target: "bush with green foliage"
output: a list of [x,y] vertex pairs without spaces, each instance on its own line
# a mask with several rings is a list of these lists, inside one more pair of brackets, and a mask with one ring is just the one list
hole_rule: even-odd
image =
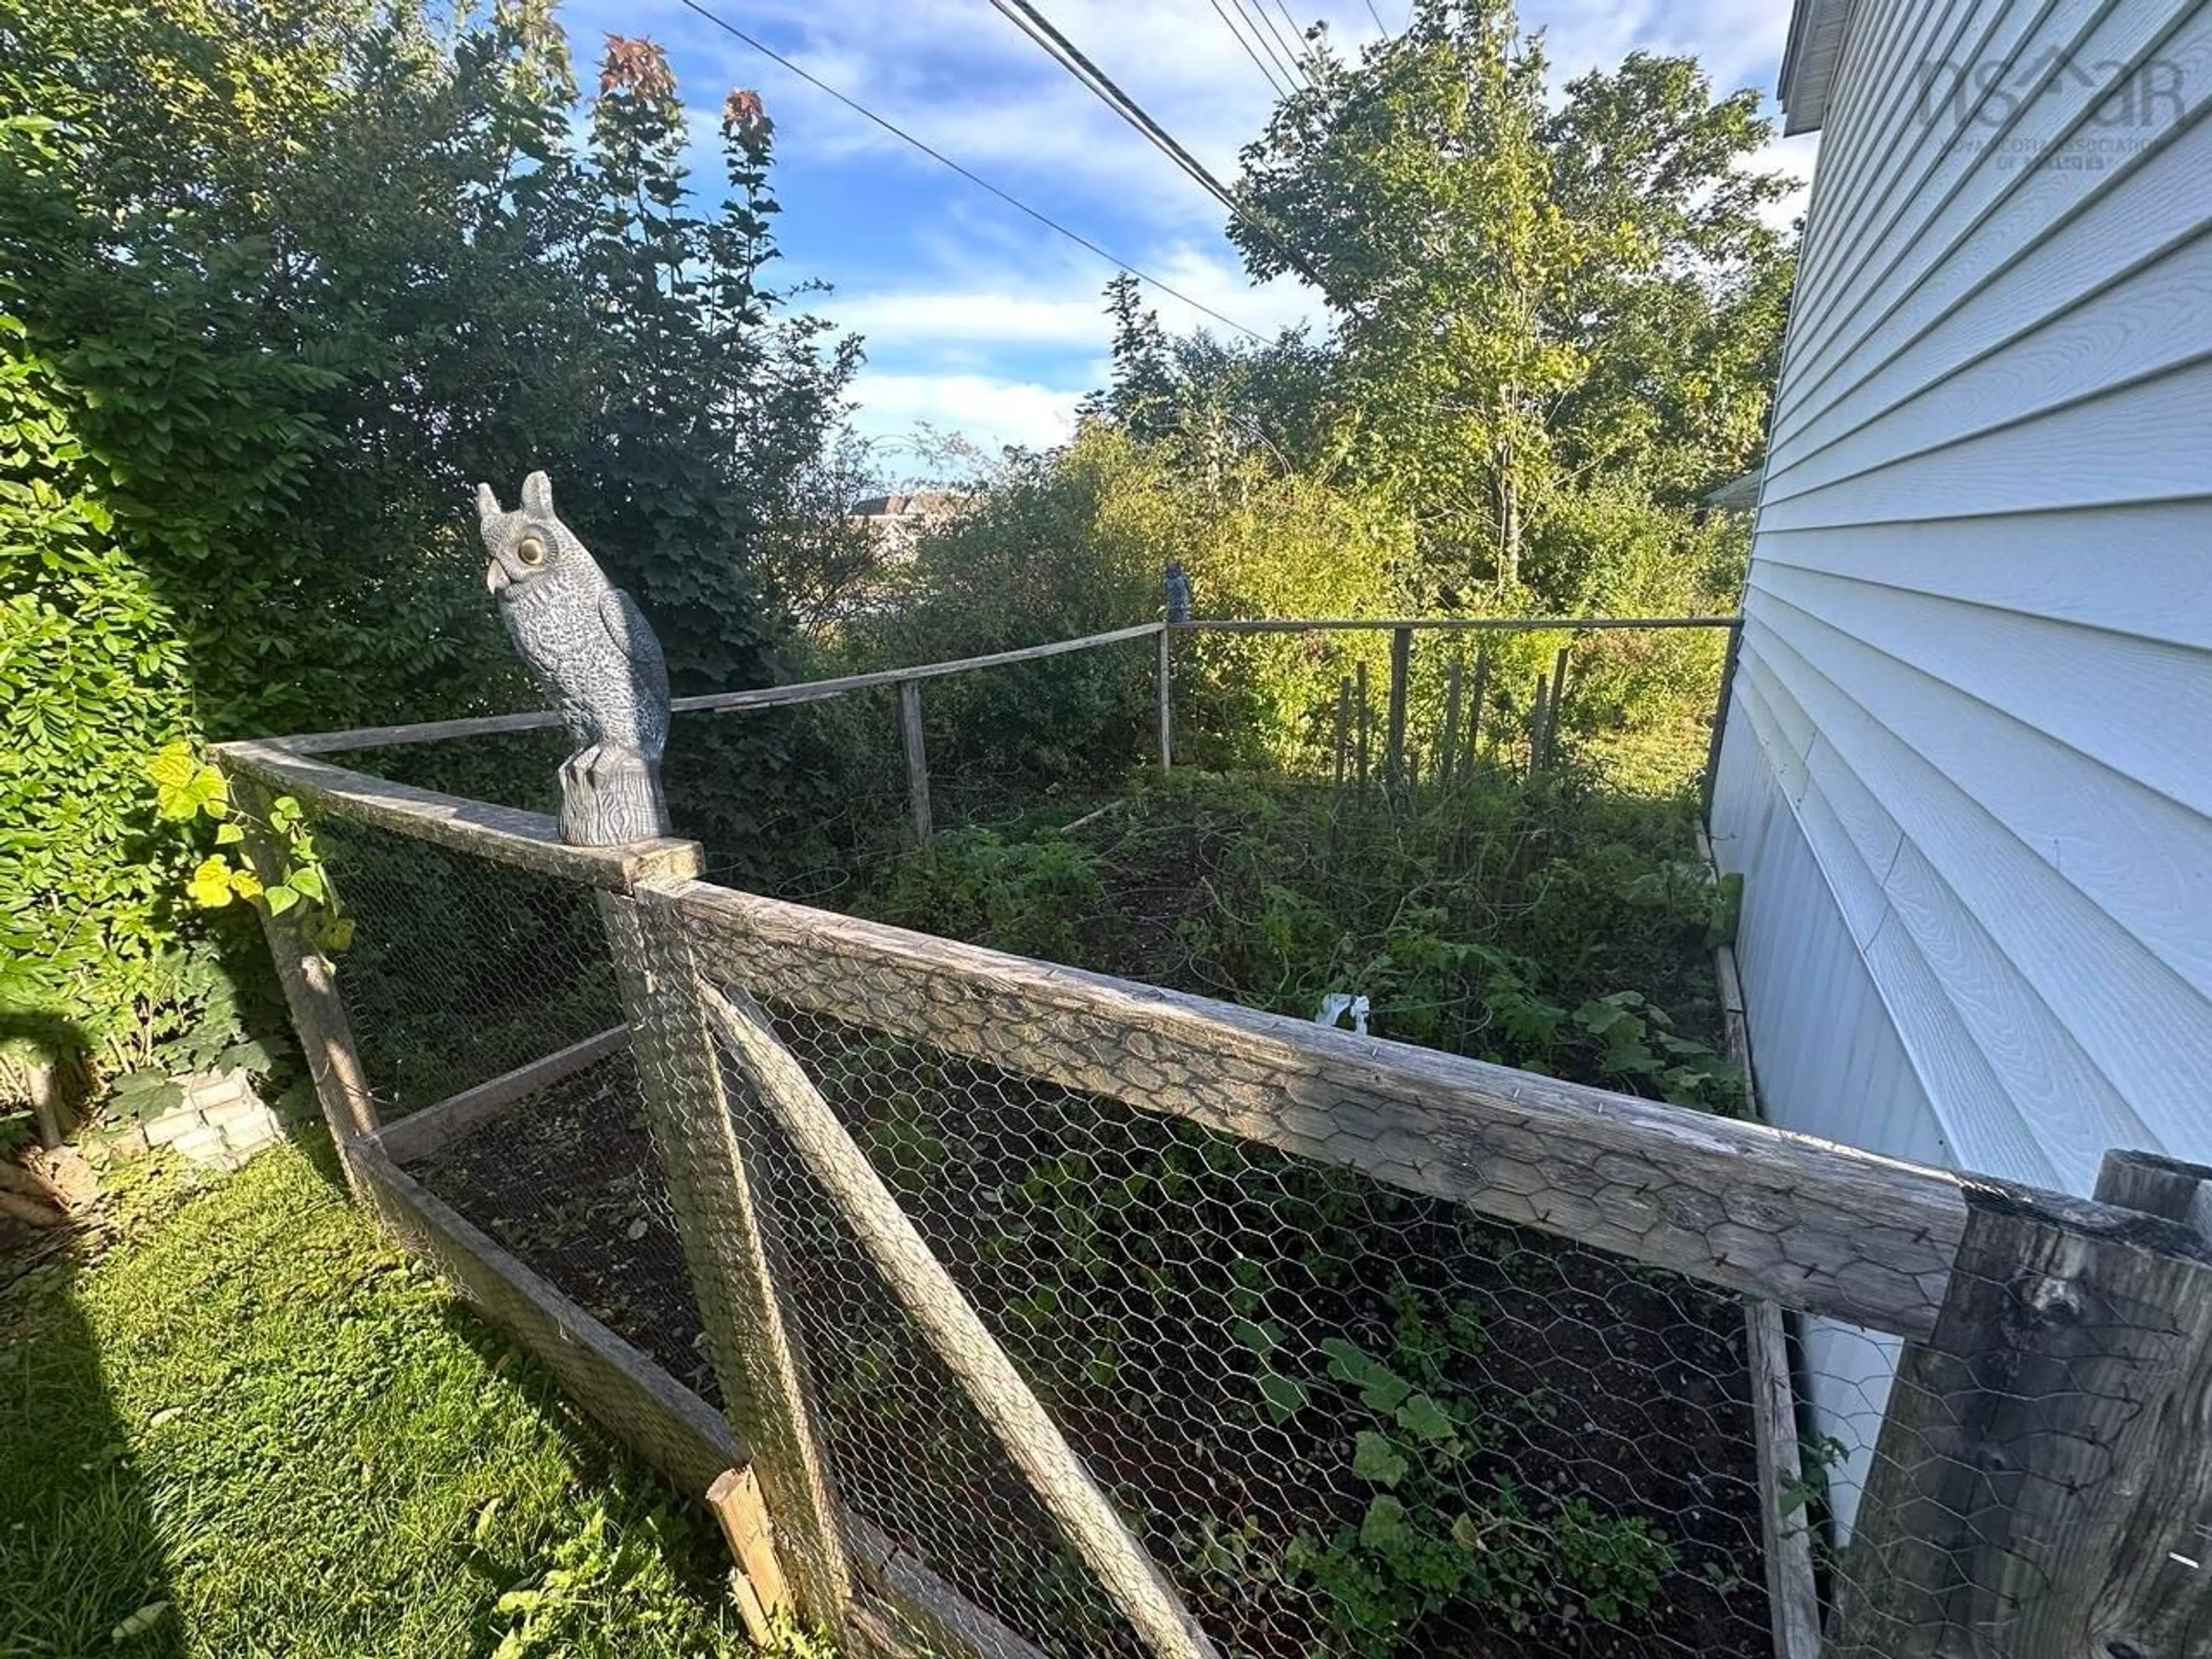
[[[161,836],[143,768],[164,744],[492,711],[534,702],[478,580],[471,486],[550,471],[565,517],[655,619],[679,690],[732,688],[769,679],[782,625],[745,552],[804,500],[858,357],[769,288],[771,126],[756,96],[733,93],[720,123],[728,200],[703,210],[684,174],[685,108],[657,47],[611,37],[593,96],[583,100],[546,0],[452,15],[410,0],[59,6],[0,0],[0,1036],[90,1054],[96,1072],[191,1060],[166,1036],[209,960],[259,997],[254,930],[192,918],[179,897],[204,848]],[[753,755],[732,751],[700,813],[738,811]]]

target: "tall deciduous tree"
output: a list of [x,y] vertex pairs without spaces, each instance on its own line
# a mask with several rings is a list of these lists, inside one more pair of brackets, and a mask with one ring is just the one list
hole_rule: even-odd
[[1404,33],[1365,48],[1354,64],[1317,40],[1306,85],[1281,101],[1262,137],[1246,149],[1241,189],[1254,214],[1230,228],[1255,278],[1304,268],[1319,280],[1332,313],[1339,363],[1333,392],[1347,453],[1365,480],[1390,490],[1419,524],[1428,592],[1410,598],[1450,601],[1485,578],[1507,593],[1519,582],[1531,524],[1599,475],[1634,474],[1663,506],[1741,466],[1756,451],[1790,270],[1784,242],[1760,216],[1789,185],[1747,165],[1771,134],[1751,93],[1718,100],[1693,60],[1641,55],[1571,82],[1553,103],[1540,38],[1522,35],[1510,0],[1420,0]]

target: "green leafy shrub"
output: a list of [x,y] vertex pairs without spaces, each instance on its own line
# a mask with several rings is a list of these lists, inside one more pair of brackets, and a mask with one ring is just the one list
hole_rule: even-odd
[[872,908],[880,919],[1003,950],[1053,959],[1066,959],[1076,952],[1078,920],[1103,896],[1103,887],[1090,855],[1080,847],[1057,838],[1012,842],[989,830],[949,833],[900,866],[889,890]]
[[[728,200],[702,211],[686,181],[684,106],[657,47],[615,38],[586,103],[549,8],[529,3],[448,17],[403,3],[137,6],[0,0],[0,1040],[89,1056],[98,1075],[128,1069],[165,1012],[178,951],[221,964],[244,1012],[265,1002],[257,932],[233,908],[197,915],[179,898],[204,854],[164,834],[143,769],[167,743],[491,712],[537,702],[482,592],[470,486],[549,469],[566,517],[656,621],[678,690],[727,690],[770,679],[783,625],[745,550],[800,501],[792,482],[817,459],[858,357],[761,280],[772,258],[771,127],[757,99],[732,98],[720,126]],[[741,820],[758,755],[738,746],[694,791],[702,821]]]

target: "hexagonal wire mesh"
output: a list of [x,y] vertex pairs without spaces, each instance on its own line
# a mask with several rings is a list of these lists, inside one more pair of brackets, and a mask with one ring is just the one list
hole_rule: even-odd
[[[1724,1294],[1196,1126],[793,1009],[770,1006],[775,1030],[1223,1654],[1246,1655],[1761,1653],[1767,1638],[1739,1301]],[[756,1197],[788,1246],[789,1297],[814,1382],[824,1452],[842,1498],[978,1604],[1054,1656],[1143,1650],[1100,1609],[1096,1581],[1069,1553],[782,1133],[749,1113],[746,1145]]]
[[[1849,1554],[1814,1550],[1832,1594],[1836,1652],[2009,1655],[2058,1615],[2108,1629],[2112,1608],[2071,1557],[2098,1527],[2148,1527],[2123,1562],[2136,1608],[2179,1632],[2191,1617],[2205,1479],[2172,1444],[2174,1414],[2202,1411],[2212,1345],[2180,1310],[2212,1287],[2212,1248],[2185,1227],[2063,1198],[1954,1180],[1756,1132],[1700,1176],[1664,1149],[1700,1137],[1695,1113],[1617,1137],[1553,1123],[1537,1162],[1516,1153],[1511,1108],[1491,1120],[1468,1194],[1540,1220],[1542,1235],[1202,1125],[1202,1095],[1249,1090],[1254,1127],[1278,1112],[1326,1146],[1393,1140],[1359,1096],[1422,1085],[1335,1075],[1319,1096],[1295,1062],[1276,1073],[1242,1050],[1211,1065],[1133,1002],[1054,1015],[1047,982],[849,928],[817,946],[761,907],[692,902],[693,945],[710,980],[758,992],[805,1093],[920,1237],[1222,1653],[1251,1656],[1769,1653],[1761,1506],[1802,1527],[1838,1448],[1821,1448],[1796,1473],[1755,1467],[1742,1301],[1688,1277],[1571,1240],[1583,1232],[1735,1278],[1740,1252],[1813,1309],[1863,1307],[1925,1336],[1891,1389]],[[726,1072],[763,1231],[777,1238],[830,1480],[845,1502],[1047,1653],[1100,1651],[1058,1544],[1022,1528],[1014,1577],[1002,1541],[1018,1497],[976,1482],[993,1461],[915,1336],[936,1326],[908,1288],[892,1306],[864,1256],[896,1279],[853,1184],[798,1145],[798,1109]],[[1110,1097],[1043,1079],[1037,1067],[1111,1079]],[[1417,1168],[1429,1150],[1395,1143],[1382,1165]]]
[[[314,831],[331,884],[356,930],[336,975],[371,1097],[383,1122],[442,1113],[435,1150],[408,1159],[410,1170],[471,1221],[704,1397],[718,1399],[662,1172],[652,1143],[603,922],[592,889],[324,811],[314,814]],[[410,769],[428,781],[470,781],[494,797],[501,769],[481,754]],[[540,1074],[526,1089],[513,1087],[516,1074],[535,1066]],[[503,775],[520,782],[532,772],[515,766]]]

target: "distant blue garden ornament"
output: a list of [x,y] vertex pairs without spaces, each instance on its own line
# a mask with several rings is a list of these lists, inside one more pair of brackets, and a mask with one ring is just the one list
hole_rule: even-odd
[[659,768],[669,728],[669,687],[664,656],[651,625],[631,596],[611,585],[585,546],[556,515],[547,475],[536,471],[524,481],[520,507],[505,512],[489,485],[477,486],[481,534],[491,559],[485,575],[509,636],[579,745],[561,768],[562,841],[575,845],[613,845],[664,835],[668,826]]

